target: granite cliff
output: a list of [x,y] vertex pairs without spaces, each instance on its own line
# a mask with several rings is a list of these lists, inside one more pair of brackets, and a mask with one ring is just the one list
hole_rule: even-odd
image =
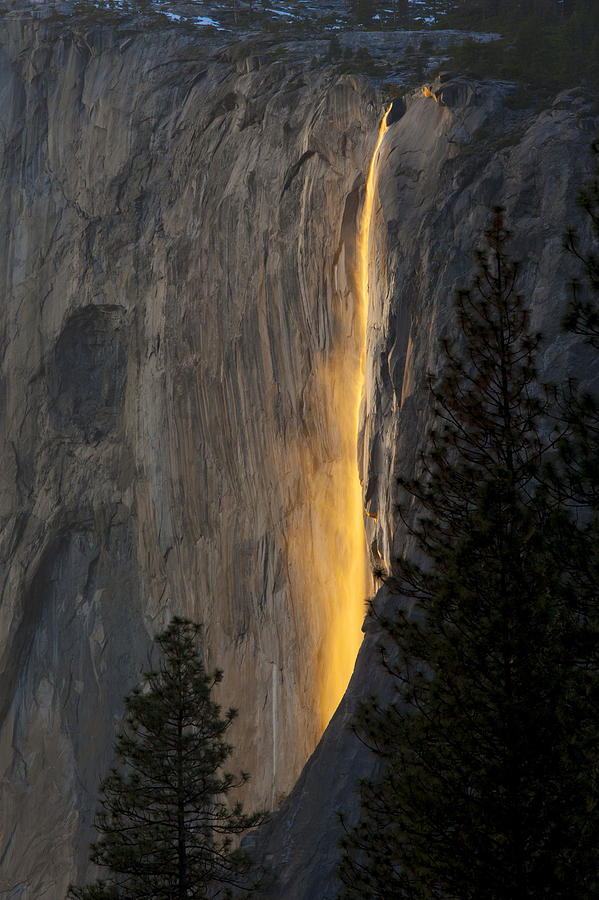
[[[69,880],[83,880],[98,780],[109,764],[123,697],[148,661],[152,635],[176,612],[203,622],[206,661],[225,670],[221,700],[241,708],[234,741],[239,763],[253,774],[247,802],[276,809],[295,782],[328,720],[335,689],[329,663],[333,644],[357,641],[342,631],[347,560],[358,551],[346,533],[350,512],[344,486],[355,464],[352,410],[362,341],[357,313],[357,244],[364,184],[384,104],[364,79],[342,76],[261,42],[220,48],[171,30],[157,34],[12,15],[3,17],[0,38],[0,265],[1,281],[0,464],[0,898],[62,898]],[[472,254],[492,203],[504,202],[525,266],[524,283],[538,324],[548,334],[545,365],[555,376],[577,351],[558,332],[567,280],[559,240],[580,182],[589,169],[588,146],[596,124],[583,97],[563,96],[542,112],[509,109],[510,86],[457,80],[398,104],[381,148],[371,236],[371,276],[366,378],[358,454],[369,550],[388,563],[402,538],[394,514],[394,474],[413,463],[428,421],[424,374],[435,369],[438,337],[451,328],[451,295],[472,268]],[[334,895],[335,808],[350,805],[353,781],[371,762],[345,729],[354,701],[378,686],[373,625],[369,624],[348,693],[292,792],[254,843],[280,876],[271,897],[316,900]]]
[[[583,240],[591,240],[573,205],[578,189],[593,169],[588,146],[599,123],[596,110],[581,95],[564,94],[538,112],[512,110],[510,85],[456,79],[432,85],[408,99],[406,112],[390,126],[381,145],[372,229],[366,393],[359,446],[366,515],[365,525],[376,566],[388,569],[406,539],[397,515],[396,475],[413,476],[432,416],[426,385],[428,374],[439,370],[439,340],[454,331],[452,297],[457,288],[467,286],[475,268],[473,250],[479,245],[493,205],[501,202],[514,235],[514,255],[522,261],[521,290],[529,300],[533,326],[543,331],[542,377],[552,382],[573,373],[595,391],[599,386],[598,364],[573,336],[561,333],[560,323],[566,303],[572,267],[561,248],[564,223],[578,223]],[[357,810],[351,787],[362,774],[373,772],[374,758],[348,729],[355,704],[373,693],[388,699],[393,688],[381,673],[377,650],[381,637],[375,620],[368,615],[364,624],[365,636],[348,690],[291,795],[254,841],[257,854],[278,874],[269,898],[334,900],[337,890],[334,873],[340,829],[335,813],[342,809],[351,818]],[[374,600],[378,609],[393,601],[382,588]]]

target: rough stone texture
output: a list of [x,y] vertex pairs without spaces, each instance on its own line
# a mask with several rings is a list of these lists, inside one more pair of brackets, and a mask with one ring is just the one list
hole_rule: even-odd
[[[3,294],[0,316],[1,375],[0,552],[3,585],[0,612],[0,861],[0,897],[27,900],[62,897],[70,879],[83,879],[99,777],[106,771],[124,694],[146,666],[151,636],[176,612],[204,622],[207,663],[225,669],[222,702],[242,709],[232,740],[238,750],[236,764],[253,773],[248,803],[272,808],[289,791],[322,732],[321,687],[335,597],[313,572],[318,537],[310,482],[343,492],[339,476],[353,455],[339,429],[335,379],[359,355],[350,287],[359,197],[378,116],[371,93],[355,80],[290,68],[269,56],[235,49],[216,58],[178,32],[140,34],[32,20],[19,14],[4,17],[0,34],[0,269]],[[331,537],[341,559],[346,553],[343,504]],[[339,370],[330,366],[334,352],[344,361]]]
[[[599,366],[574,338],[560,334],[560,320],[565,305],[571,264],[560,250],[564,224],[580,221],[573,200],[592,169],[588,145],[599,123],[580,96],[564,95],[541,113],[514,113],[504,104],[509,86],[457,80],[408,98],[406,113],[389,128],[381,147],[378,169],[378,193],[372,223],[366,403],[361,444],[361,459],[369,538],[389,565],[406,540],[396,514],[395,474],[413,475],[431,416],[425,384],[427,373],[438,371],[438,339],[454,331],[452,297],[457,287],[467,285],[475,266],[473,256],[494,205],[502,202],[524,267],[520,287],[531,302],[533,327],[543,329],[547,339],[542,359],[543,377],[554,381],[574,372],[589,386],[599,387]],[[351,821],[356,812],[355,781],[374,770],[375,760],[348,728],[356,702],[376,692],[384,701],[393,688],[384,677],[376,658],[381,636],[370,617],[365,624],[366,633],[348,691],[286,803],[252,841],[255,853],[271,866],[276,881],[267,896],[273,900],[333,900],[338,890],[334,874],[340,830],[335,812],[343,809]],[[381,606],[393,601],[381,590],[374,601]]]
[[[151,636],[176,611],[204,621],[207,663],[224,667],[223,702],[241,706],[234,742],[254,781],[249,801],[274,808],[292,785],[319,736],[322,677],[338,592],[329,570],[347,557],[343,481],[353,451],[339,422],[346,379],[359,357],[353,297],[356,241],[361,193],[381,110],[366,83],[274,61],[267,49],[230,49],[215,56],[174,31],[140,34],[81,26],[72,29],[16,15],[3,17],[0,38],[0,278],[4,294],[0,317],[0,559],[2,583],[0,614],[0,898],[61,898],[69,879],[83,879],[98,778],[107,768],[122,697],[146,665]],[[595,125],[580,100],[566,97],[539,114],[511,113],[504,103],[507,87],[458,81],[439,87],[444,96],[414,97],[388,131],[381,152],[374,224],[371,312],[360,464],[369,515],[368,535],[388,564],[402,539],[394,514],[394,473],[413,465],[430,417],[424,390],[425,373],[436,368],[438,337],[452,328],[451,294],[472,268],[472,253],[493,202],[504,202],[526,266],[523,287],[531,297],[535,320],[549,334],[545,366],[555,377],[578,351],[558,333],[566,276],[559,240],[588,161],[587,148]],[[320,900],[334,896],[335,808],[351,804],[352,783],[373,764],[346,729],[356,699],[381,685],[373,654],[378,637],[370,622],[350,690],[290,797],[255,841],[281,878],[270,895],[279,900]]]
[[530,303],[533,326],[546,335],[541,375],[556,380],[573,371],[590,380],[595,374],[579,363],[585,352],[575,338],[561,334],[560,323],[566,303],[572,264],[562,250],[562,235],[567,224],[581,221],[574,200],[593,169],[589,146],[599,122],[588,101],[574,94],[564,94],[537,114],[510,110],[511,86],[460,80],[431,86],[433,90],[412,98],[404,116],[390,128],[381,149],[379,165],[379,201],[373,228],[370,322],[368,337],[367,401],[362,478],[371,516],[366,523],[387,564],[404,538],[394,515],[396,471],[412,472],[431,417],[425,385],[427,374],[437,372],[439,339],[454,330],[453,297],[457,288],[467,286],[475,269],[474,248],[484,245],[484,234],[493,206],[501,203],[514,238],[513,254],[523,264],[519,287]]

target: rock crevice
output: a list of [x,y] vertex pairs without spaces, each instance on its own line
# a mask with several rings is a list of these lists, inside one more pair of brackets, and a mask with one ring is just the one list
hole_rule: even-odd
[[[333,627],[343,633],[340,580],[354,550],[347,537],[348,505],[344,487],[355,463],[355,432],[344,420],[360,357],[356,311],[356,244],[364,183],[383,108],[367,81],[276,59],[267,41],[246,57],[242,47],[212,53],[176,30],[143,34],[6,15],[0,35],[0,261],[4,298],[0,314],[0,676],[0,859],[0,895],[25,900],[64,895],[69,880],[84,880],[98,780],[109,766],[123,696],[147,666],[152,637],[175,612],[203,622],[207,664],[225,669],[220,701],[239,707],[235,765],[250,772],[249,805],[276,807],[292,787],[321,734]],[[438,339],[453,330],[451,294],[468,279],[490,206],[503,201],[524,262],[523,291],[530,297],[534,323],[547,333],[546,367],[565,371],[577,351],[558,331],[566,284],[559,248],[563,225],[575,220],[574,197],[590,165],[586,146],[595,123],[583,98],[569,95],[539,114],[509,110],[509,86],[455,80],[408,99],[382,143],[374,208],[366,382],[359,450],[368,542],[377,565],[388,567],[405,540],[397,523],[395,476],[412,471],[430,419],[425,376],[438,368]],[[373,764],[346,728],[356,701],[373,690],[384,690],[375,661],[378,636],[371,620],[349,691],[292,793],[255,841],[280,877],[272,898],[311,900],[335,896],[336,808],[351,804],[353,782]]]

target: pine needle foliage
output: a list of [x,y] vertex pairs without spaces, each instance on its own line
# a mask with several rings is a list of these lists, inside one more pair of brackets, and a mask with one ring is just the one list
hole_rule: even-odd
[[486,247],[478,253],[478,273],[471,288],[457,294],[456,308],[461,340],[443,342],[444,376],[430,384],[436,415],[419,478],[398,481],[406,500],[401,509],[415,552],[397,559],[386,586],[397,596],[394,608],[385,614],[372,609],[383,630],[382,661],[396,688],[395,699],[385,707],[373,697],[359,708],[353,728],[381,760],[382,776],[360,782],[361,814],[356,826],[345,825],[339,874],[342,900],[377,897],[386,900],[529,900],[594,897],[598,895],[597,735],[597,674],[594,624],[581,611],[574,572],[584,544],[567,507],[545,484],[545,467],[563,433],[554,427],[550,391],[542,390],[535,365],[542,337],[532,331],[522,295],[516,290],[519,268],[507,255],[508,233],[499,207],[486,234]]
[[206,672],[197,643],[202,627],[186,619],[174,617],[166,630],[154,639],[163,655],[158,669],[145,673],[142,684],[125,698],[126,724],[116,738],[115,750],[120,766],[114,768],[100,786],[100,808],[94,825],[100,836],[91,847],[90,860],[110,873],[91,886],[70,887],[68,897],[83,900],[191,900],[229,896],[233,886],[250,892],[255,885],[248,878],[251,862],[246,853],[233,847],[234,838],[261,822],[262,813],[245,814],[240,803],[227,803],[228,793],[248,780],[246,772],[237,777],[222,769],[233,749],[224,737],[237,712],[231,708],[223,715],[211,696],[212,688],[222,680],[222,671]]
[[518,96],[534,107],[540,94],[550,95],[564,89],[582,85],[588,86],[591,98],[599,85],[599,8],[595,0],[463,0],[459,2],[452,1],[439,21],[440,27],[499,34],[501,39],[482,44],[469,40],[450,49],[452,70],[470,74],[480,78],[496,78],[515,81],[528,87]]
[[[583,390],[577,380],[571,379],[563,401],[562,414],[570,429],[559,444],[561,469],[558,477],[572,507],[580,511],[579,531],[583,539],[584,551],[579,554],[576,564],[576,578],[579,588],[581,616],[591,621],[599,619],[599,448],[599,398],[596,391]],[[562,324],[564,329],[581,337],[591,352],[588,361],[590,374],[598,361],[596,355],[594,361],[592,351],[599,352],[599,257],[596,250],[599,245],[599,141],[595,140],[591,148],[596,164],[595,176],[577,197],[578,206],[586,216],[591,238],[589,249],[584,249],[578,230],[569,227],[564,236],[564,248],[579,264],[580,276],[571,281],[571,296]],[[599,654],[597,642],[586,647],[586,655]],[[595,625],[595,641],[599,630]]]
[[[560,445],[563,466],[568,478],[568,489],[573,502],[590,507],[595,513],[587,523],[588,535],[594,531],[599,542],[599,524],[596,519],[599,508],[599,403],[596,394],[581,390],[577,381],[572,381],[564,401],[564,418],[570,423],[571,433]],[[572,279],[570,300],[562,323],[564,330],[580,336],[587,345],[595,351],[599,351],[599,257],[596,250],[599,245],[599,140],[592,143],[592,151],[596,160],[596,174],[590,184],[581,191],[577,200],[579,208],[585,213],[594,239],[591,249],[584,251],[578,230],[572,227],[567,229],[563,241],[564,248],[578,263],[581,275]],[[593,587],[599,580],[599,572],[595,571],[592,576]]]
[[[599,350],[599,311],[597,301],[599,294],[599,258],[595,249],[584,252],[581,247],[580,236],[575,228],[567,228],[564,238],[564,247],[579,263],[585,280],[574,279],[571,285],[572,295],[563,323],[565,330],[581,335],[587,343],[595,349]],[[586,214],[591,225],[596,247],[599,243],[599,139],[592,143],[592,152],[596,160],[596,175],[589,185],[581,191],[578,197],[578,206]]]

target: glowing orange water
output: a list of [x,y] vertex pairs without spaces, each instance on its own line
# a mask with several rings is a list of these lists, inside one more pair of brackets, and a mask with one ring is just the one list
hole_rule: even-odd
[[377,169],[378,153],[385,135],[388,129],[387,120],[391,108],[389,107],[380,124],[377,142],[372,156],[366,185],[365,198],[362,212],[359,249],[360,257],[360,302],[359,306],[361,315],[364,340],[363,341],[361,389],[358,399],[358,407],[361,401],[361,392],[363,388],[366,352],[366,346],[365,341],[369,302],[369,294],[370,228],[373,208]]
[[[378,153],[387,129],[388,110],[381,121],[378,137],[370,164],[360,225],[359,239],[358,306],[355,318],[356,342],[360,349],[358,371],[347,372],[345,378],[338,379],[346,396],[337,399],[347,456],[340,473],[344,496],[342,501],[336,503],[337,512],[341,514],[340,526],[343,530],[344,556],[333,555],[332,560],[336,600],[331,619],[327,649],[329,656],[321,677],[321,709],[323,728],[328,723],[346,689],[351,676],[362,637],[361,627],[365,612],[364,601],[368,591],[367,555],[364,527],[362,490],[356,458],[356,439],[359,429],[360,408],[365,386],[366,334],[369,300],[370,229],[374,202]],[[348,364],[342,360],[337,367],[343,368]]]

